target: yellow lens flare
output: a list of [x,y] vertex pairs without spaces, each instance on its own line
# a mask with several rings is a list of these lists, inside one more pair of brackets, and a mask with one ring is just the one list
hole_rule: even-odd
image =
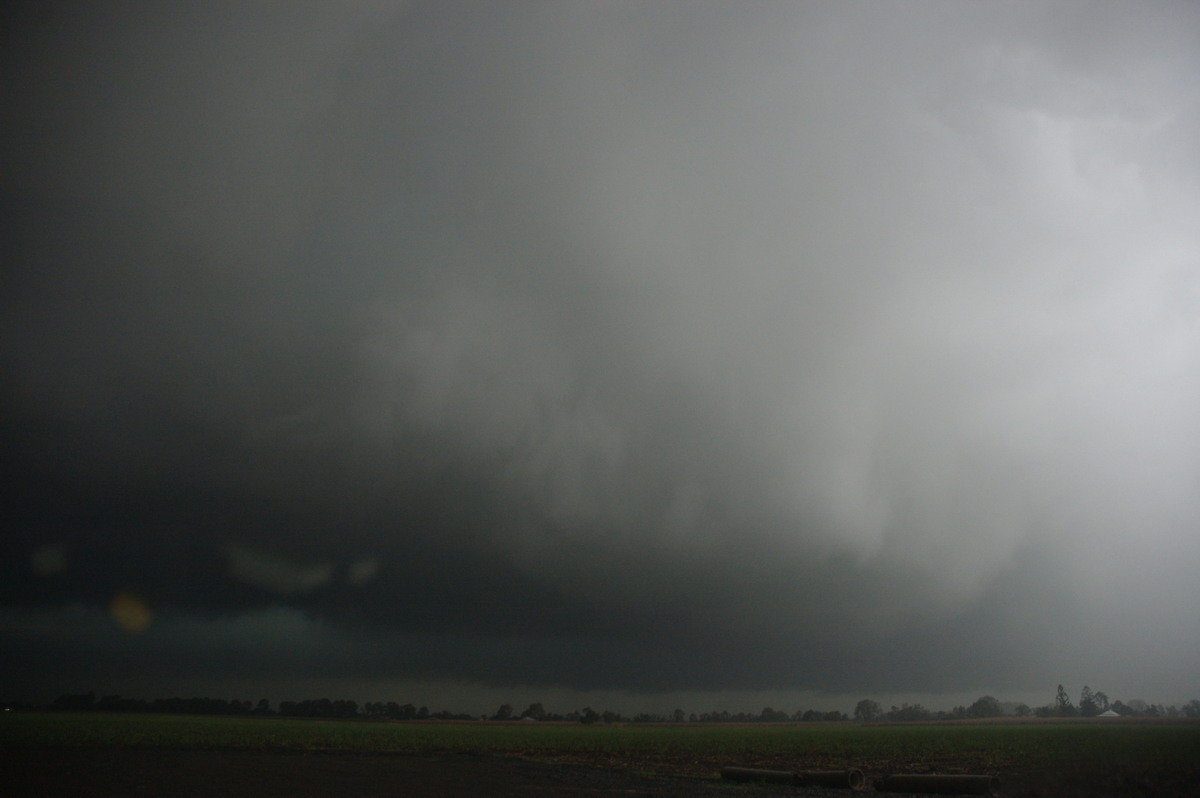
[[113,597],[109,605],[109,611],[111,616],[122,629],[131,634],[137,634],[146,630],[150,625],[152,618],[152,614],[146,602],[141,598],[129,592],[123,591]]

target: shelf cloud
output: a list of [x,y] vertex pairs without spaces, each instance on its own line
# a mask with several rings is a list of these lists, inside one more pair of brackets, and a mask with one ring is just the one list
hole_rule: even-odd
[[[496,687],[650,692],[787,690],[870,695],[991,690],[1019,697],[1066,681],[1173,702],[1195,697],[1200,666],[1200,410],[1200,10],[1190,4],[726,3],[357,3],[277,8],[231,3],[8,10],[3,28],[5,269],[0,312],[5,474],[2,601],[3,683],[34,692],[200,678],[237,685],[433,679]],[[138,635],[101,635],[118,600]]]

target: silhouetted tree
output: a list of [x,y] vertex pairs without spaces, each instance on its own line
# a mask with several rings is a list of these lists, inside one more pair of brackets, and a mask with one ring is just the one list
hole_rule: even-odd
[[1059,684],[1057,689],[1055,703],[1055,714],[1061,717],[1070,717],[1076,715],[1076,709],[1072,704],[1066,691],[1062,684]]
[[94,706],[98,711],[109,712],[118,710],[121,699],[120,695],[107,695],[99,698]]
[[1091,690],[1089,686],[1085,685],[1082,689],[1080,699],[1079,710],[1079,714],[1085,717],[1092,717],[1098,714],[1097,706]]
[[546,715],[543,705],[539,702],[534,702],[519,716],[522,718],[531,718],[538,721],[541,721],[545,719]]
[[85,711],[93,709],[96,702],[96,697],[94,691],[86,694],[61,695],[54,702],[53,707],[58,710],[69,711]]
[[968,717],[977,718],[988,718],[997,717],[1002,714],[1002,709],[999,701],[995,698],[991,696],[982,696],[973,703],[967,710]]
[[862,699],[856,705],[854,711],[854,718],[859,721],[868,722],[875,721],[882,717],[882,709],[876,701],[869,699]]
[[889,720],[898,721],[924,721],[930,719],[931,713],[920,704],[916,704],[910,705],[905,703],[899,708],[893,706],[887,716]]

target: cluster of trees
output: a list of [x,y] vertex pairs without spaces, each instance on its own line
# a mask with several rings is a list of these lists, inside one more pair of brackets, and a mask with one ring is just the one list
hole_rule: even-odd
[[756,715],[752,713],[731,713],[724,711],[716,711],[702,714],[698,716],[694,714],[690,715],[688,719],[693,722],[732,722],[736,723],[749,722],[788,722],[848,721],[849,717],[841,711],[821,711],[813,709],[799,710],[791,713],[766,707]]
[[362,715],[368,718],[396,720],[425,720],[429,719],[448,720],[474,720],[475,716],[445,711],[432,712],[425,706],[417,707],[410,703],[400,705],[395,701],[389,702],[368,702],[363,705]]
[[876,701],[867,699],[859,701],[854,710],[854,719],[867,722],[876,721],[907,721],[952,720],[999,717],[1005,713],[1001,702],[993,696],[982,696],[968,707],[958,705],[949,711],[932,711],[925,708],[920,704],[903,704],[899,707],[893,705],[886,713]]
[[1032,711],[1037,717],[1094,717],[1110,710],[1121,716],[1130,717],[1177,717],[1200,718],[1200,700],[1193,699],[1180,707],[1173,705],[1151,704],[1139,699],[1133,699],[1127,703],[1120,700],[1111,701],[1103,691],[1094,691],[1086,684],[1082,689],[1078,705],[1073,704],[1065,688],[1060,684],[1057,688],[1055,701]]
[[[1057,688],[1055,699],[1053,703],[1038,708],[1033,712],[1040,717],[1092,717],[1108,711],[1110,707],[1109,697],[1102,691],[1092,691],[1090,687],[1086,685],[1082,689],[1079,707],[1073,705],[1064,687],[1060,684]],[[1118,714],[1134,714],[1131,712],[1118,712]],[[1114,705],[1112,711],[1117,711]]]
[[854,710],[853,719],[866,722],[877,721],[903,721],[956,720],[978,718],[989,718],[1011,715],[1018,717],[1094,717],[1111,710],[1122,716],[1135,717],[1177,717],[1200,718],[1200,700],[1193,699],[1182,707],[1157,705],[1152,705],[1140,700],[1133,700],[1126,704],[1119,700],[1110,702],[1109,698],[1103,691],[1093,691],[1088,685],[1083,687],[1078,706],[1074,705],[1064,687],[1059,684],[1054,702],[1034,709],[1023,703],[1004,705],[993,696],[982,696],[968,707],[956,706],[950,711],[930,711],[918,704],[904,704],[899,707],[893,706],[886,713],[876,701],[868,699],[860,700]]
[[687,713],[678,708],[668,715],[649,713],[639,713],[629,717],[609,710],[598,712],[590,707],[564,714],[548,713],[541,703],[534,703],[517,715],[512,706],[504,703],[489,719],[499,721],[523,720],[580,722],[586,724],[602,722],[606,723],[629,722],[635,723],[730,722],[769,722],[849,720],[843,712],[798,711],[792,714],[766,707],[759,713],[730,713],[726,711],[715,711],[701,714]]

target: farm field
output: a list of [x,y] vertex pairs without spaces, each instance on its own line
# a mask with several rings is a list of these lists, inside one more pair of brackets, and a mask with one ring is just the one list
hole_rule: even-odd
[[[889,724],[721,724],[603,725],[470,722],[382,722],[135,714],[10,712],[0,717],[0,746],[10,753],[26,750],[32,758],[88,757],[88,751],[150,760],[172,751],[229,762],[287,763],[290,768],[355,756],[381,767],[388,762],[452,761],[449,771],[469,767],[502,769],[520,761],[541,767],[556,765],[688,780],[693,795],[700,784],[739,795],[751,794],[743,787],[721,785],[717,779],[721,766],[732,765],[791,770],[860,768],[870,780],[891,773],[998,773],[1003,795],[1193,795],[1200,786],[1200,723],[1181,721],[1112,721]],[[768,794],[791,793],[793,788],[748,788]]]

